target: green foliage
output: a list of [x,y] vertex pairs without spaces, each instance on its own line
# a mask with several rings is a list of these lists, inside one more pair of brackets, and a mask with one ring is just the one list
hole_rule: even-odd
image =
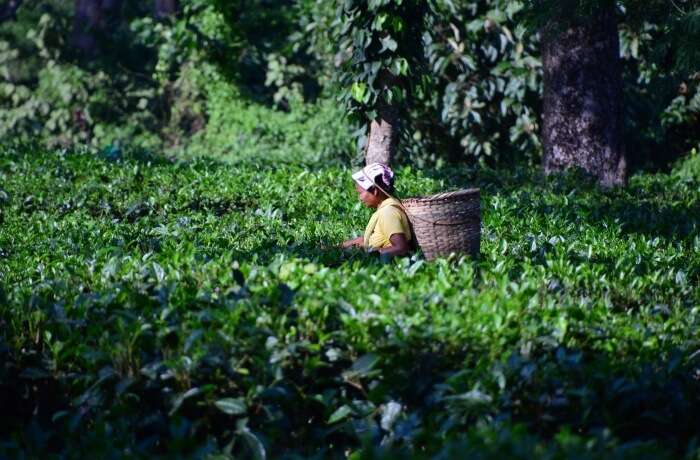
[[627,190],[600,191],[577,175],[546,180],[531,172],[398,170],[400,195],[411,196],[471,184],[482,187],[482,254],[478,260],[448,258],[429,264],[418,256],[384,263],[365,253],[340,251],[331,246],[363,228],[369,215],[357,200],[346,168],[271,164],[262,150],[259,159],[234,165],[202,160],[174,163],[138,152],[110,151],[99,157],[87,152],[46,152],[18,145],[0,151],[0,376],[0,456],[14,458],[93,452],[99,457],[320,458],[534,458],[697,458],[698,400],[697,384],[700,306],[700,179],[696,168],[684,163],[672,175],[634,175]]
[[402,105],[421,80],[424,60],[423,46],[421,40],[430,16],[435,11],[432,2],[412,0],[343,0],[338,7],[337,53],[334,62],[340,69],[338,80],[342,90],[339,97],[353,114],[363,121],[371,120],[377,117],[377,109],[383,105]]
[[[238,0],[194,0],[194,5],[205,6],[216,14],[220,21],[216,30],[204,33],[209,37],[214,33],[218,38],[215,46],[208,49],[208,55],[223,73],[257,98],[267,101],[270,97],[275,104],[284,109],[288,108],[289,100],[300,96],[312,100],[317,97],[321,89],[318,84],[323,71],[309,47],[309,37],[301,27],[308,15],[317,15],[327,9],[329,2],[309,0],[287,0],[271,2],[267,0],[244,1]],[[199,21],[191,20],[192,28]]]
[[697,125],[700,120],[700,99],[697,95],[700,87],[700,75],[696,72],[686,73],[667,63],[674,61],[677,49],[670,45],[667,35],[667,30],[663,23],[647,23],[635,26],[633,21],[628,25],[622,25],[620,33],[621,47],[626,85],[625,103],[626,107],[626,138],[631,159],[636,166],[648,167],[667,165],[686,153],[700,142]]
[[[301,12],[269,22],[275,10],[269,6],[253,15],[256,21],[237,31],[239,38],[231,39],[236,24],[228,24],[219,10],[226,6],[222,3],[192,1],[182,3],[182,13],[177,19],[155,20],[139,10],[131,10],[113,36],[106,36],[100,46],[107,49],[112,42],[122,39],[118,51],[102,53],[98,59],[73,56],[69,42],[71,34],[70,11],[51,11],[39,16],[29,14],[28,7],[21,9],[20,23],[30,28],[20,30],[13,23],[0,25],[6,32],[8,41],[0,41],[0,135],[30,140],[38,137],[50,146],[89,145],[96,150],[128,143],[156,151],[169,150],[170,154],[230,156],[232,149],[243,157],[257,148],[275,149],[271,156],[286,160],[330,158],[333,162],[347,158],[348,144],[344,116],[327,100],[302,104],[317,97],[320,88],[309,82],[316,79],[301,66],[307,53],[302,38],[293,49],[277,49],[278,42],[270,43],[253,31],[263,29],[271,36],[290,30]],[[271,110],[265,103],[268,99],[285,111]],[[230,58],[238,52],[243,63]],[[136,55],[142,60],[133,66]]]
[[700,155],[697,154],[700,150],[700,143],[698,146],[692,149],[689,155],[680,161],[675,165],[674,172],[679,178],[681,180],[687,180],[696,177],[700,177]]
[[[514,157],[537,158],[540,147],[538,136],[542,77],[538,38],[522,26],[523,6],[520,2],[491,0],[478,2],[444,2],[439,21],[434,22],[427,37],[426,50],[432,77],[426,80],[427,89],[416,96],[422,101],[411,117],[415,130],[412,134],[415,147],[411,153],[419,155],[421,150],[433,150],[432,161],[444,158],[459,160],[465,156],[490,161],[512,161]],[[433,120],[437,113],[440,121]],[[439,139],[447,139],[440,145]]]
[[204,66],[191,78],[199,83],[207,97],[205,111],[208,117],[207,128],[195,134],[187,145],[175,154],[182,157],[197,156],[211,157],[230,162],[244,161],[253,157],[260,157],[262,152],[269,162],[302,162],[306,164],[322,163],[326,164],[346,162],[352,157],[354,150],[344,111],[326,97],[312,103],[303,103],[299,95],[289,95],[287,112],[281,111],[248,101],[216,71],[209,67]]
[[[410,108],[403,116],[404,138],[402,151],[420,164],[448,159],[459,161],[465,157],[486,160],[492,163],[519,156],[536,157],[539,147],[537,136],[541,75],[536,36],[518,24],[523,15],[521,2],[489,1],[475,2],[450,2],[422,3],[419,12],[384,12],[383,8],[410,8],[411,2],[345,3],[341,25],[338,59],[342,67],[340,82],[346,86],[341,96],[352,111],[373,118],[379,104],[395,101],[402,102],[410,93],[410,104],[403,104],[403,109]],[[410,21],[412,30],[393,31],[387,18],[412,16],[422,18]],[[382,40],[385,35],[397,44],[396,49],[387,48]],[[388,78],[377,78],[383,72]]]
[[[71,146],[75,144],[86,144],[99,147],[112,143],[129,140],[148,148],[159,148],[162,143],[155,132],[161,123],[160,97],[163,89],[151,80],[140,75],[136,77],[123,60],[115,62],[108,66],[95,63],[96,67],[76,62],[69,42],[70,18],[68,12],[51,10],[52,2],[41,2],[48,12],[41,14],[27,30],[13,30],[9,37],[10,41],[0,41],[0,136],[30,139],[38,136],[49,145]],[[136,46],[133,41],[120,44],[127,49]],[[23,7],[20,11],[34,19]]]
[[[538,161],[541,149],[538,135],[540,124],[542,81],[537,24],[552,15],[551,8],[538,8],[531,2],[483,0],[437,2],[424,23],[417,21],[414,37],[422,36],[423,62],[414,55],[415,65],[410,79],[414,86],[410,99],[410,111],[403,114],[403,155],[420,165],[450,161],[478,160],[489,164],[508,163],[521,160]],[[625,79],[627,135],[633,168],[667,164],[697,144],[697,112],[693,98],[697,87],[695,72],[698,63],[689,50],[694,50],[693,13],[677,19],[655,3],[647,10],[630,4],[622,14],[621,38],[625,61]],[[360,54],[369,66],[347,51],[357,44],[346,41],[340,45],[339,57],[346,60],[341,76],[346,90],[341,94],[351,108],[373,116],[380,92],[373,86],[372,59]],[[362,38],[361,34],[351,35],[351,31],[368,29],[371,33],[373,13],[358,8],[354,15],[347,15],[343,21],[348,38]],[[565,5],[557,2],[557,8],[574,8],[581,17],[588,17],[598,2],[576,2]],[[684,54],[689,65],[672,67],[664,64]],[[419,41],[407,39],[414,54]],[[404,94],[401,81],[395,87]],[[675,25],[666,25],[671,20],[680,22]]]
[[[532,13],[531,2],[496,0],[374,1],[286,0],[282,2],[225,0],[181,0],[179,14],[169,18],[153,18],[152,3],[128,0],[95,30],[96,54],[82,56],[73,45],[73,3],[54,0],[26,0],[18,11],[18,18],[0,23],[0,135],[4,138],[39,139],[47,146],[89,145],[95,150],[131,144],[170,155],[198,156],[211,151],[226,157],[255,155],[254,142],[260,141],[280,159],[288,149],[290,161],[331,158],[345,162],[353,130],[362,148],[364,125],[380,103],[396,102],[402,107],[402,161],[421,167],[448,161],[491,164],[538,163],[542,81],[537,29],[525,27]],[[620,31],[625,70],[627,140],[632,168],[660,168],[671,164],[700,142],[698,122],[697,2],[681,2],[671,9],[666,1],[620,2]],[[361,124],[352,129],[341,112],[360,116]],[[596,2],[577,2],[589,7]]]

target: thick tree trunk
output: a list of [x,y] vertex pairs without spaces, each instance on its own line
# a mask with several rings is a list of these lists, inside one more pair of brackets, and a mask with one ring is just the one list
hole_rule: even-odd
[[370,127],[368,144],[365,157],[365,163],[368,164],[376,162],[386,164],[390,164],[394,158],[398,143],[399,121],[398,110],[394,107],[390,105],[384,105],[378,109],[378,114],[376,119],[372,120]]
[[8,2],[0,6],[0,23],[1,23],[7,20],[15,20],[17,11],[22,4],[22,0],[9,0]]
[[118,15],[123,0],[75,0],[73,27],[73,41],[74,45],[87,55],[94,56],[98,50],[98,45],[97,34],[104,31],[108,20],[112,17]]
[[619,37],[614,6],[610,5],[598,12],[584,24],[563,27],[554,21],[543,30],[542,51],[544,74],[543,141],[544,148],[543,167],[546,175],[574,167],[579,167],[595,177],[602,186],[609,187],[626,184],[627,172],[623,133],[623,103]]
[[176,14],[178,10],[178,0],[155,0],[154,6],[154,10],[156,18],[161,19],[171,16]]
[[97,42],[94,36],[94,31],[99,23],[100,13],[99,0],[76,0],[75,5],[73,29],[73,44],[85,54],[92,55],[96,54],[97,48]]

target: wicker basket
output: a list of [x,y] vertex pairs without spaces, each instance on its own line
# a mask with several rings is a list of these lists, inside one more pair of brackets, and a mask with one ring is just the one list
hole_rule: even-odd
[[413,228],[417,243],[422,250],[427,260],[432,260],[440,256],[446,256],[452,253],[464,253],[476,258],[480,250],[480,233],[481,227],[480,204],[480,189],[468,189],[425,197],[412,198],[401,200]]

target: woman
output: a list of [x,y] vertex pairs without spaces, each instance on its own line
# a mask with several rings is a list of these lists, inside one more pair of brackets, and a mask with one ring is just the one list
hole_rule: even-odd
[[376,210],[370,219],[363,236],[343,242],[342,248],[361,247],[371,251],[378,250],[382,255],[393,256],[402,256],[408,254],[411,250],[410,242],[412,237],[409,221],[399,200],[393,197],[394,191],[394,174],[388,166],[380,163],[372,163],[352,175],[359,198],[366,206]]

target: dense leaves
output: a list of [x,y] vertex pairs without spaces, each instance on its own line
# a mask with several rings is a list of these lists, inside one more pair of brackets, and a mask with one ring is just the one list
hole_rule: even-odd
[[[285,2],[222,0],[181,0],[176,15],[156,15],[152,3],[126,0],[94,31],[95,53],[87,54],[76,51],[73,3],[55,0],[27,0],[18,7],[16,17],[0,22],[0,136],[39,138],[48,146],[90,145],[96,150],[125,143],[171,154],[199,154],[206,149],[231,155],[233,140],[255,137],[258,132],[296,132],[305,148],[315,136],[294,122],[313,118],[314,131],[331,119],[335,121],[321,136],[349,139],[328,149],[343,159],[351,155],[347,145],[355,131],[359,141],[366,129],[353,129],[344,117],[348,110],[336,100],[339,94],[354,115],[372,116],[379,102],[397,102],[403,109],[403,160],[420,165],[452,161],[481,161],[490,165],[539,160],[541,74],[537,25],[530,18],[538,3],[497,0],[371,1],[290,0]],[[642,2],[627,0],[619,10],[621,40],[625,65],[626,120],[630,162],[634,168],[665,167],[698,145],[698,33],[697,2],[681,2],[673,9],[666,1]],[[221,93],[237,108],[222,126]],[[265,127],[253,127],[262,117]]]
[[634,175],[629,189],[603,192],[576,176],[545,180],[529,172],[399,170],[399,190],[405,197],[469,184],[483,187],[483,240],[480,260],[453,259],[427,263],[420,256],[383,263],[369,255],[332,248],[343,237],[360,232],[368,216],[354,196],[347,169],[249,162],[233,166],[208,161],[172,162],[143,154],[108,151],[100,158],[86,152],[44,152],[30,147],[12,147],[0,153],[0,390],[2,455],[40,457],[90,451],[99,456],[274,457],[297,454],[303,457],[453,457],[468,452],[476,458],[551,456],[555,458],[659,458],[695,454],[692,440],[697,434],[700,305],[699,165],[697,154],[667,175]]
[[335,64],[341,68],[339,80],[344,89],[342,96],[351,112],[360,111],[362,116],[370,120],[377,117],[377,107],[383,104],[399,104],[405,101],[412,86],[421,81],[421,73],[425,70],[422,37],[430,22],[430,16],[435,14],[432,2],[408,0],[347,0],[339,2],[338,13],[340,20],[338,35],[339,41]]
[[542,79],[537,36],[523,25],[523,5],[517,2],[503,1],[469,3],[459,10],[447,1],[441,17],[450,19],[436,22],[427,36],[426,52],[430,65],[431,76],[428,90],[421,94],[423,104],[418,106],[412,117],[417,147],[412,153],[420,157],[420,148],[429,148],[425,143],[440,142],[438,150],[433,154],[433,160],[443,157],[454,160],[467,156],[474,158],[513,158],[519,156],[518,152],[527,152],[532,156],[541,148],[538,138]]

